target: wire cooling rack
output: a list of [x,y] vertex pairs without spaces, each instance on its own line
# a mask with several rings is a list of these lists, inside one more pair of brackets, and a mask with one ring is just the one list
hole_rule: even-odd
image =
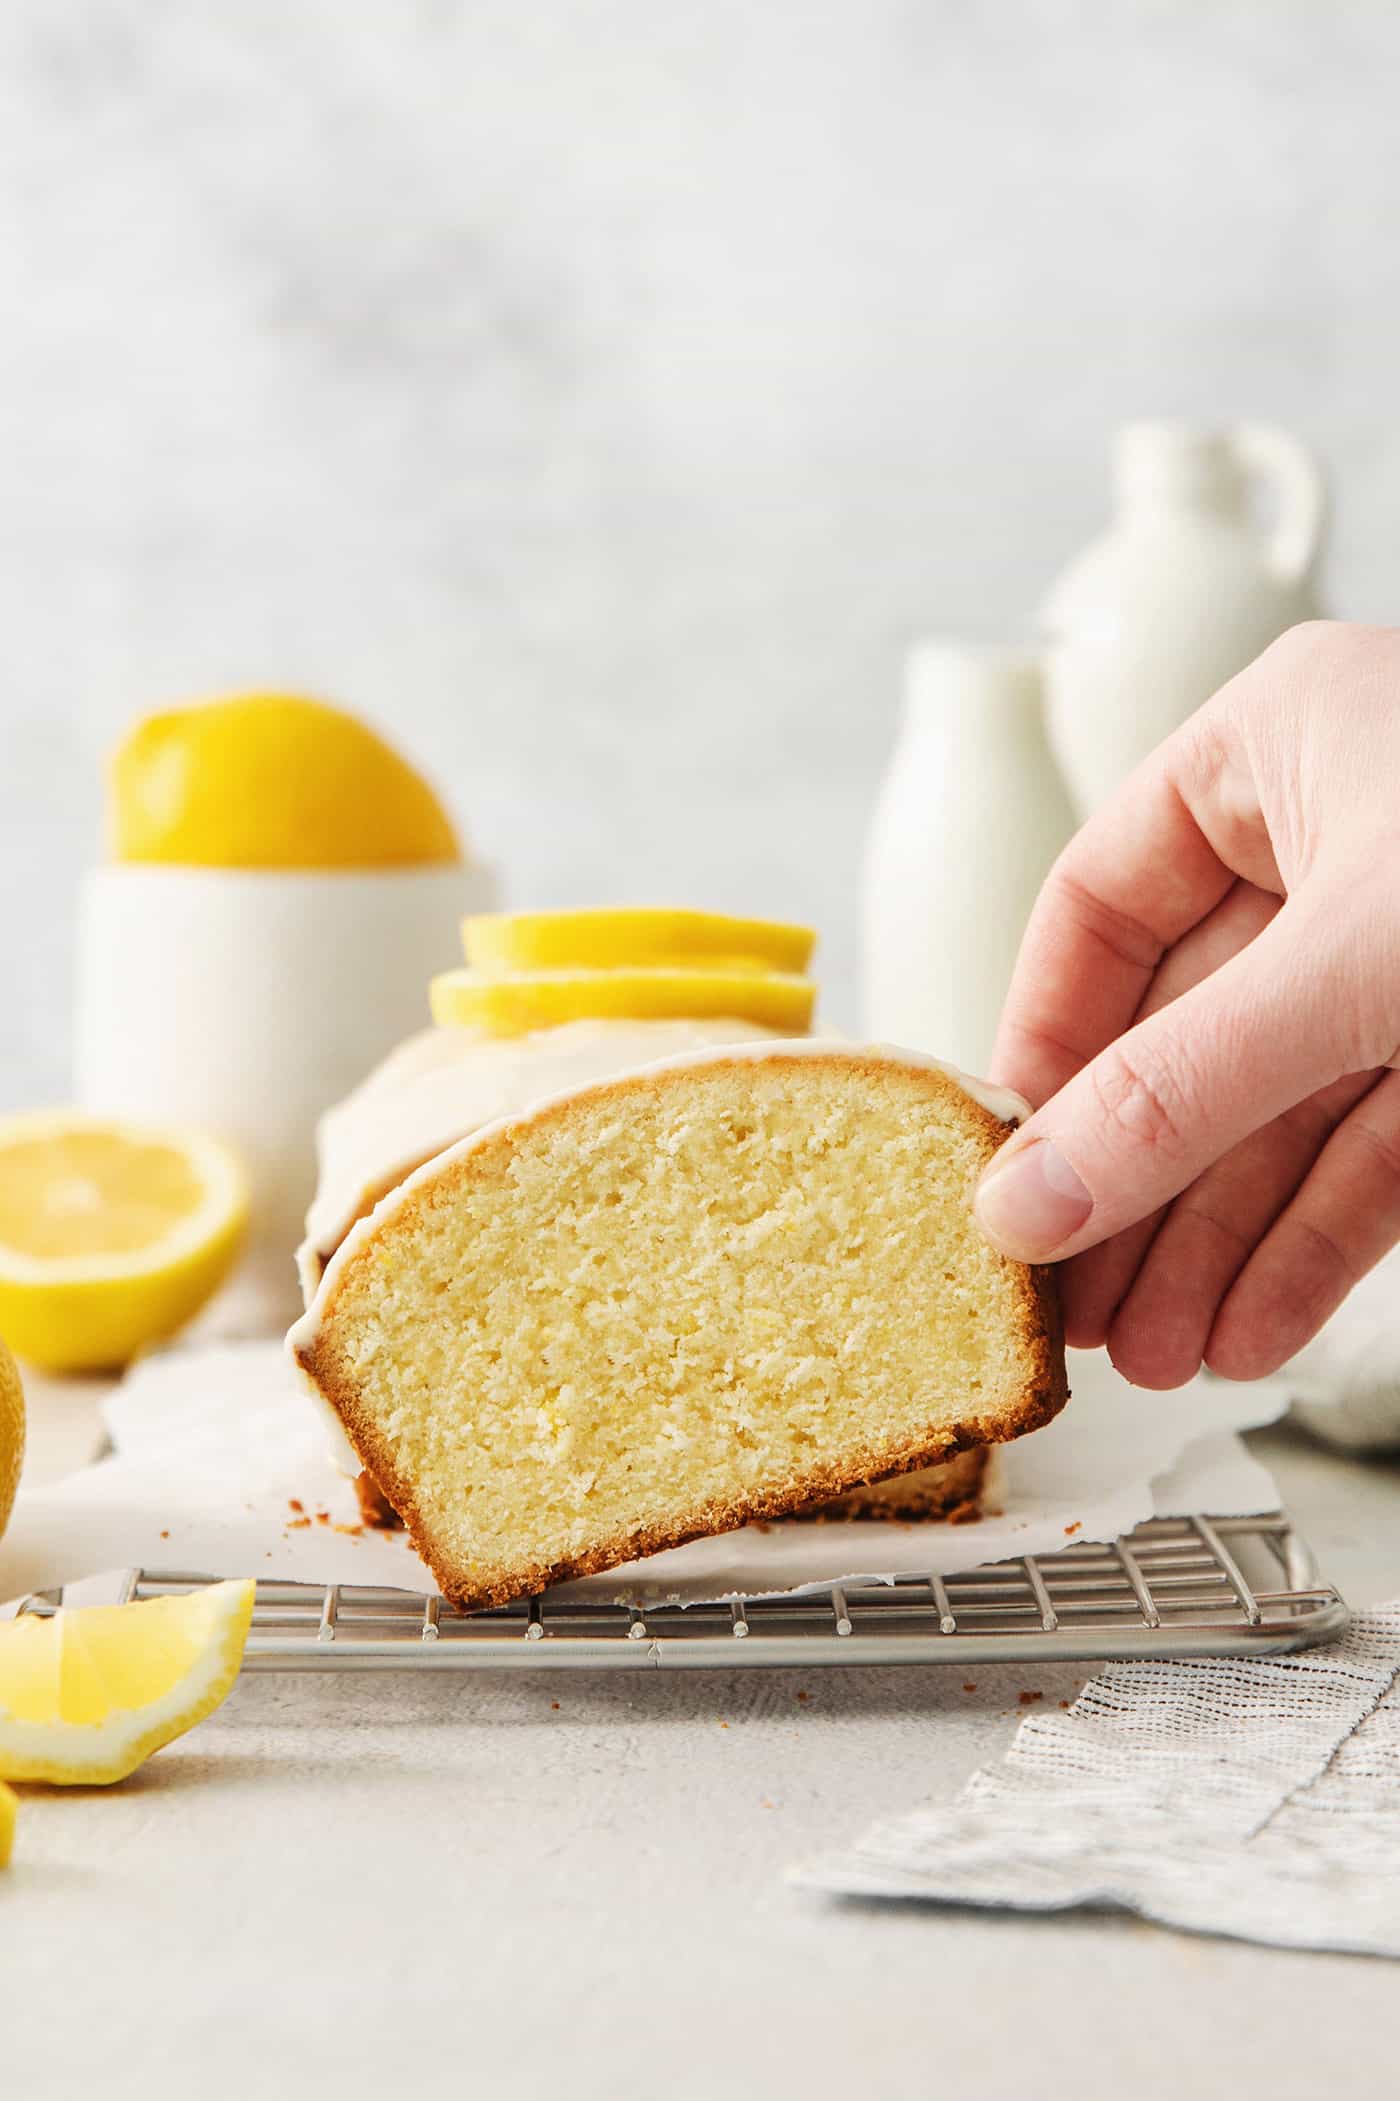
[[[244,1666],[248,1670],[672,1668],[870,1665],[1226,1656],[1293,1651],[1343,1632],[1350,1614],[1335,1588],[1319,1581],[1311,1555],[1282,1512],[1255,1517],[1154,1519],[1112,1544],[1075,1543],[1051,1555],[998,1563],[960,1574],[847,1585],[783,1598],[643,1608],[554,1591],[498,1610],[463,1614],[442,1599],[382,1588],[260,1581]],[[104,1595],[113,1599],[145,1598],[197,1589],[211,1579],[187,1573],[132,1570],[113,1580]],[[7,1612],[55,1612],[66,1594],[47,1591],[15,1602]],[[77,1586],[83,1602],[95,1602],[94,1586]]]

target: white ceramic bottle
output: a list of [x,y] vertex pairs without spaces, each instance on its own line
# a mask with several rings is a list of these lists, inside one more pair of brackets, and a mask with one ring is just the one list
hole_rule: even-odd
[[909,658],[904,721],[869,835],[864,880],[864,1030],[868,1036],[941,1055],[973,1073],[986,1073],[1000,1009],[1029,911],[1045,874],[1073,829],[1072,814],[1044,735],[1040,665],[1035,654],[937,641],[919,645]]
[[[1317,574],[1325,523],[1325,491],[1319,468],[1302,444],[1286,432],[1252,424],[1217,434],[1174,423],[1140,422],[1121,430],[1116,449],[1117,508],[1113,527],[1064,571],[1043,605],[1050,739],[1080,817],[1088,815],[1147,753],[1286,628],[1318,614]],[[1262,493],[1274,523],[1266,531],[1252,515],[1251,498]]]

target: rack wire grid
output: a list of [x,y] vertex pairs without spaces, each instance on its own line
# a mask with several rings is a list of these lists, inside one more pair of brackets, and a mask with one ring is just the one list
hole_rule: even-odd
[[[715,1668],[1210,1657],[1288,1652],[1334,1638],[1346,1628],[1350,1613],[1335,1588],[1319,1580],[1312,1557],[1284,1513],[1257,1516],[1157,1518],[1110,1544],[1074,1543],[1053,1554],[998,1563],[960,1574],[853,1583],[773,1598],[641,1607],[575,1592],[550,1592],[498,1609],[465,1614],[438,1597],[381,1588],[259,1581],[244,1670]],[[102,1588],[107,1600],[147,1598],[196,1590],[214,1579],[189,1573],[129,1570]],[[16,1599],[0,1616],[55,1612],[66,1602],[95,1602],[93,1584]]]

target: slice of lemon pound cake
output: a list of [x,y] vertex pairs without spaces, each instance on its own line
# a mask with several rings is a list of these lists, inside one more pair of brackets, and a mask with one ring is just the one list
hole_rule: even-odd
[[1022,1105],[912,1054],[795,1040],[685,1055],[556,1098],[483,1129],[420,1169],[348,1234],[290,1344],[449,1597],[463,1605],[493,1604],[708,1534],[804,1508],[878,1476],[935,1464],[973,1446],[1010,1439],[1051,1419],[1067,1397],[1058,1311],[1050,1276],[997,1255],[973,1224],[972,1188]]

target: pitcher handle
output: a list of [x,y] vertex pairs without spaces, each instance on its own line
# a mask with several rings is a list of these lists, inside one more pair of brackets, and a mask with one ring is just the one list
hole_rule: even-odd
[[1272,565],[1292,582],[1301,582],[1317,566],[1327,522],[1328,502],[1326,483],[1318,462],[1302,441],[1286,430],[1271,425],[1245,424],[1232,431],[1232,446],[1246,471],[1266,482],[1275,494],[1279,512],[1268,542]]

